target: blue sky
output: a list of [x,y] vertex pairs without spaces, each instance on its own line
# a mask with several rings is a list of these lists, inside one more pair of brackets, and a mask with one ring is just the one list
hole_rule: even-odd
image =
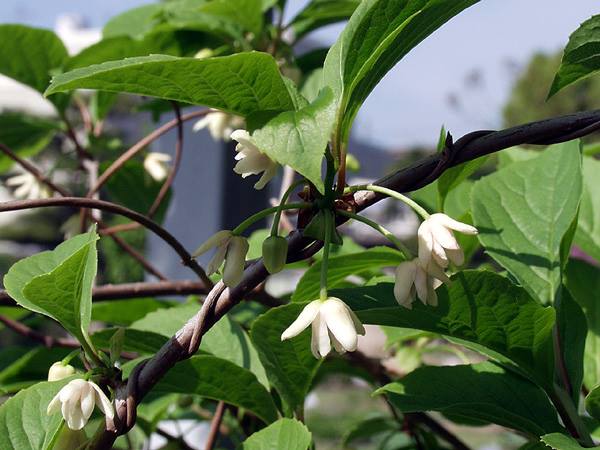
[[[600,6],[596,0],[483,0],[454,19],[415,49],[389,73],[368,99],[360,113],[353,131],[355,136],[392,150],[416,144],[428,144],[436,140],[440,126],[444,124],[456,136],[477,128],[492,128],[499,126],[500,108],[505,99],[514,74],[507,66],[507,60],[522,65],[536,51],[555,51],[564,47],[570,33],[582,22],[594,14],[600,13]],[[148,2],[141,0],[0,0],[0,22],[18,22],[51,28],[59,14],[70,12],[82,14],[92,26],[101,26],[111,15]],[[466,76],[475,70],[483,74],[484,85],[479,89],[468,91],[464,86]],[[340,30],[341,26],[332,26],[318,33],[317,37],[325,42],[332,43]],[[453,93],[462,94],[463,113],[448,107],[448,95]],[[300,8],[305,1],[289,0],[289,15]]]

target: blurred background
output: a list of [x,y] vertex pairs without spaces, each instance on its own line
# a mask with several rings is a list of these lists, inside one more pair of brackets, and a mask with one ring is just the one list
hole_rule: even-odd
[[[545,98],[569,35],[585,20],[599,12],[597,0],[506,0],[482,2],[462,13],[411,52],[383,80],[364,105],[353,128],[349,151],[356,160],[350,183],[373,180],[428,153],[434,152],[442,125],[456,138],[472,130],[501,128],[556,115],[600,107],[600,78],[596,77],[580,82],[546,102]],[[251,187],[255,180],[243,181],[232,173],[233,159],[230,144],[213,141],[207,131],[192,132],[193,123],[186,123],[183,160],[163,224],[189,248],[194,248],[218,229],[230,228],[277,197],[280,183],[271,183],[269,188],[257,193]],[[1,0],[0,23],[18,23],[55,30],[73,55],[101,39],[101,28],[109,18],[128,9],[148,3],[144,0]],[[371,398],[369,388],[358,381],[334,379],[318,388],[307,400],[307,424],[318,437],[319,449],[340,448],[340,440],[358,419],[384,411],[384,405]],[[0,214],[0,277],[16,259],[55,246],[64,237],[56,232],[70,217],[64,210]],[[423,361],[447,364],[460,363],[466,356],[455,351],[430,353],[425,346],[385,348],[386,336],[381,330],[372,330],[361,345],[367,354],[384,357],[404,371]],[[123,96],[105,125],[109,135],[113,130],[119,142],[131,144],[174,116],[170,112],[158,115],[145,111],[132,115],[126,106],[137,100]],[[49,118],[56,112],[38,93],[0,75],[0,112],[21,112]],[[162,242],[141,232],[128,233],[128,241],[145,248],[149,258],[161,272],[171,278],[187,279],[190,275]],[[516,449],[522,441],[496,427],[468,428],[453,427],[461,437],[478,449]],[[413,235],[418,222],[411,212],[383,201],[367,212],[401,237]],[[105,263],[102,278],[107,283],[151,279],[135,263],[122,262],[117,268]],[[299,54],[334,43],[344,24],[336,24],[312,33],[297,43]],[[345,230],[358,244],[368,247],[385,244],[378,235],[352,225]],[[270,281],[269,290],[278,295],[292,291],[300,273],[288,272]],[[193,448],[202,448],[203,427],[188,430],[183,420],[170,425],[174,433],[183,433]],[[176,136],[171,132],[154,143],[151,150],[173,154]],[[105,262],[120,255],[110,240],[102,240],[101,249]],[[292,18],[307,2],[298,0],[288,0],[285,17]],[[15,340],[14,335],[0,329],[0,347]],[[13,191],[0,185],[0,201],[13,199]],[[68,151],[63,142],[47,142],[58,151]],[[354,447],[368,449],[380,444],[365,442]],[[161,438],[155,435],[151,448],[161,446]],[[43,167],[52,152],[36,161]],[[108,147],[115,142],[108,140],[95,144]],[[402,443],[391,443],[389,448],[402,448]],[[60,182],[61,170],[55,174]]]

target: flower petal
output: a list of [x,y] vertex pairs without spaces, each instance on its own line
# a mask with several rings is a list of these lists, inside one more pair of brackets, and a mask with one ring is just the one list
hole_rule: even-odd
[[443,248],[448,249],[455,249],[459,248],[459,245],[451,230],[437,222],[432,221],[430,224],[430,228],[436,242],[438,242]]
[[320,300],[316,300],[306,305],[295,321],[282,333],[281,338],[282,341],[292,338],[298,335],[310,325],[318,314],[321,304]]
[[342,354],[346,353],[346,351],[342,345],[337,340],[334,335],[330,332],[329,335],[329,337],[334,348],[337,353]]
[[420,226],[417,231],[418,243],[418,257],[421,265],[425,267],[430,262],[432,255],[434,243],[434,239],[427,221],[424,221]]
[[445,214],[437,213],[430,216],[430,219],[432,219],[444,226],[450,229],[466,234],[474,235],[478,234],[478,230],[474,227],[468,224],[463,223],[455,220]]
[[312,323],[312,328],[311,349],[315,358],[324,358],[331,352],[331,345],[329,335],[325,319],[319,312]]
[[231,287],[237,286],[243,278],[245,263],[245,258],[249,249],[249,245],[247,239],[241,236],[233,236],[230,241],[227,250],[223,275],[223,281],[226,286]]
[[95,395],[94,390],[89,384],[82,392],[80,400],[80,407],[83,417],[87,420],[91,415],[93,411],[95,403]]
[[266,184],[277,175],[277,171],[278,165],[273,162],[263,173],[260,179],[255,183],[254,188],[258,190],[263,189]]
[[462,265],[464,262],[464,254],[463,250],[459,247],[458,249],[448,249],[446,250],[446,254],[449,260],[454,264],[458,266]]
[[63,403],[63,416],[66,422],[68,427],[72,430],[80,430],[86,426],[87,420],[84,416],[80,408],[78,403],[69,402],[67,403]]
[[413,286],[415,281],[415,277],[417,268],[414,260],[412,261],[405,261],[399,264],[395,273],[394,296],[399,305],[410,308],[411,303],[414,298]]
[[61,409],[60,392],[58,392],[49,403],[47,409],[47,415],[51,415],[56,413],[57,412]]
[[218,246],[213,256],[209,262],[206,268],[207,275],[210,275],[217,272],[223,263],[227,252],[227,245]]
[[94,389],[95,393],[95,403],[104,414],[107,418],[112,419],[114,418],[114,410],[111,402],[105,394],[100,388],[99,386],[92,382],[90,382],[90,386]]
[[209,237],[204,243],[200,245],[192,255],[194,258],[203,254],[215,247],[218,247],[227,243],[232,236],[232,232],[229,230],[222,230]]
[[415,281],[415,288],[417,296],[422,303],[426,305],[427,304],[428,290],[428,275],[423,268],[419,267],[416,272]]
[[348,307],[341,300],[332,297],[326,300],[321,307],[320,314],[326,322],[328,328],[342,346],[348,351],[352,351],[356,350],[358,338],[357,332],[352,319],[348,311]]

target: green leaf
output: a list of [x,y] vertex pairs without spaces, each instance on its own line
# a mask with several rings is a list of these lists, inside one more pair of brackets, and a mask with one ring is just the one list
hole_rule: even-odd
[[324,89],[312,103],[295,111],[284,112],[274,117],[252,134],[252,138],[258,147],[272,159],[283,165],[288,165],[312,182],[320,192],[324,193],[324,186],[321,177],[322,160],[333,128],[335,112],[335,107],[333,95],[330,89]]
[[196,394],[204,397],[222,401],[249,410],[266,423],[270,423],[276,420],[278,415],[276,407],[270,394],[251,372],[238,366],[231,362],[217,357],[204,355],[193,357],[177,364],[169,371],[152,391],[156,393],[169,393]]
[[51,449],[62,424],[62,414],[47,415],[46,410],[50,401],[70,379],[65,379],[57,382],[42,382],[21,391],[0,406],[0,448],[5,449],[34,450],[42,450]]
[[505,363],[512,361],[511,367],[526,375],[543,386],[552,386],[554,364],[553,358],[552,330],[555,320],[555,310],[550,307],[543,307],[530,297],[524,289],[514,285],[506,278],[492,272],[467,270],[452,276],[450,286],[442,286],[437,289],[439,303],[437,307],[427,307],[416,301],[411,310],[398,306],[393,295],[393,283],[385,283],[359,288],[333,290],[330,294],[344,300],[357,314],[363,323],[416,329],[433,332],[479,345],[491,351],[487,353]]
[[32,311],[43,314],[56,320],[68,331],[80,340],[86,339],[91,318],[92,298],[92,287],[97,268],[96,241],[99,237],[93,229],[91,232],[79,235],[64,242],[52,251],[46,251],[21,260],[14,264],[4,278],[4,284],[11,297],[20,305]]
[[[264,386],[269,387],[269,382],[256,350],[249,337],[242,327],[227,316],[223,316],[203,337],[200,346],[200,350],[229,361],[252,372]],[[131,329],[145,331],[164,336],[170,338],[192,317],[198,312],[200,305],[191,303],[167,309],[161,309],[150,313],[145,317],[131,325]]]
[[366,0],[361,2],[338,39],[327,55],[324,67],[326,84],[332,87],[340,101],[337,113],[338,134],[342,141],[346,140],[353,120],[361,105],[385,74],[412,49],[446,22],[461,11],[477,2],[476,0]]
[[4,391],[8,393],[16,392],[33,384],[47,379],[48,370],[52,364],[63,359],[69,353],[70,349],[58,348],[50,348],[38,347],[31,349],[19,346],[17,347],[6,347],[0,351],[0,392]]
[[561,64],[550,89],[548,97],[551,97],[565,87],[577,81],[597,73],[600,69],[600,15],[596,15],[586,21],[570,36],[568,44],[565,48]]
[[311,444],[312,438],[311,434],[304,424],[294,419],[282,418],[273,423],[267,427],[253,434],[244,441],[240,447],[244,450],[307,450]]
[[582,450],[584,449],[576,440],[569,436],[565,434],[559,433],[550,433],[552,434],[547,434],[541,437],[541,440],[546,446],[556,450]]
[[375,393],[386,394],[393,405],[403,412],[438,411],[467,420],[471,420],[496,423],[528,434],[539,435],[562,430],[556,413],[543,390],[529,381],[490,362],[477,364],[448,367],[421,367],[397,381],[381,388]]
[[159,24],[159,15],[165,7],[159,3],[152,3],[128,10],[123,13],[113,17],[107,22],[103,29],[103,37],[106,38],[120,36],[141,37],[152,30],[155,26]]
[[568,262],[565,273],[565,285],[575,300],[583,309],[587,323],[587,337],[585,342],[584,365],[584,384],[589,389],[600,383],[600,362],[597,357],[600,353],[600,305],[597,300],[598,292],[600,292],[600,269],[583,261],[573,259]]
[[356,440],[363,440],[382,433],[387,433],[395,431],[399,429],[399,425],[395,421],[388,417],[378,415],[376,416],[365,419],[359,422],[352,427],[343,438],[343,444],[344,448],[349,447],[350,443]]
[[[168,338],[160,334],[149,331],[143,331],[130,328],[125,328],[125,333],[122,350],[125,351],[138,353],[142,355],[150,355],[154,354],[167,342]],[[91,339],[96,348],[109,349],[111,340],[115,333],[122,328],[106,328],[93,334]]]
[[172,302],[163,300],[159,300],[152,298],[136,298],[132,299],[97,301],[94,302],[92,308],[92,320],[116,325],[127,326],[136,321],[141,319],[151,312],[173,306]]
[[[375,247],[370,249],[348,255],[335,256],[330,258],[329,263],[327,277],[328,288],[333,288],[345,280],[348,276],[376,270],[389,266],[396,266],[405,259],[399,251],[385,247]],[[317,299],[319,295],[321,265],[321,261],[318,261],[309,268],[304,274],[298,283],[292,297],[292,302],[305,302]]]
[[469,178],[474,173],[487,161],[487,157],[481,157],[474,160],[466,162],[446,170],[438,180],[437,185],[442,207],[444,207],[449,192],[456,188]]
[[281,342],[281,334],[297,317],[304,305],[298,304],[291,304],[285,306],[274,308],[261,316],[253,323],[250,334],[270,381],[290,409],[294,410],[302,405],[322,360],[315,359],[310,350],[310,329],[289,341]]
[[567,289],[561,287],[561,294],[559,299],[555,301],[556,315],[556,326],[560,339],[565,365],[571,384],[571,390],[570,394],[575,405],[579,403],[581,389],[584,373],[584,355],[586,342],[587,328],[586,317],[581,307],[573,298]]
[[327,25],[346,20],[351,16],[360,3],[360,0],[312,0],[289,22],[294,32],[295,39],[298,40],[308,33],[316,29]]
[[[25,158],[34,156],[46,147],[60,127],[58,123],[54,121],[17,113],[2,113],[0,116],[0,142],[8,147],[20,157]],[[0,155],[0,172],[6,171],[14,164],[13,160],[1,152]]]
[[227,56],[203,59],[189,58],[181,58],[165,55],[158,55],[130,58],[120,61],[113,61],[74,70],[54,77],[45,95],[60,92],[83,88],[143,95],[193,104],[200,104],[242,116],[259,111],[282,111],[294,109],[294,105],[275,61],[271,55],[258,52],[247,52]]
[[600,161],[590,157],[583,157],[583,191],[581,199],[577,228],[573,242],[585,252],[600,262],[600,186],[597,178],[600,171]]
[[595,386],[588,394],[585,399],[585,408],[588,413],[593,417],[598,420],[600,420],[600,386]]
[[[31,87],[41,93],[45,91],[50,81],[50,76],[53,71],[60,70],[68,58],[68,53],[63,43],[52,31],[20,25],[0,25],[0,43],[0,73]],[[60,110],[64,104],[64,97],[55,96],[50,99]]]
[[475,225],[479,231],[479,239],[489,255],[510,272],[532,296],[546,305],[553,300],[561,283],[561,243],[576,216],[582,189],[580,146],[578,140],[549,147],[534,159],[512,164],[476,182],[472,192],[472,212]]

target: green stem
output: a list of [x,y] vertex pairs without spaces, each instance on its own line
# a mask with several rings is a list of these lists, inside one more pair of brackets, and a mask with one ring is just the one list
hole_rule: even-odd
[[61,364],[64,366],[65,366],[69,365],[72,360],[73,359],[77,356],[78,356],[81,351],[81,349],[76,349],[70,353],[64,358],[61,360]]
[[328,296],[327,283],[328,263],[330,247],[332,232],[333,223],[332,218],[332,214],[330,210],[323,210],[325,221],[325,230],[324,243],[323,256],[321,264],[320,285],[320,300],[325,301]]
[[257,213],[249,217],[232,230],[232,235],[240,235],[247,228],[256,222],[275,213],[280,209],[282,210],[297,209],[302,209],[307,208],[312,206],[312,203],[301,202],[296,203],[292,203],[275,207],[268,208]]
[[342,210],[337,210],[336,212],[341,215],[361,222],[371,227],[380,233],[384,236],[391,242],[403,253],[405,257],[409,260],[413,258],[413,256],[409,249],[395,236],[391,232],[381,225],[363,216],[353,213]]
[[359,191],[370,191],[383,194],[394,198],[403,202],[415,210],[423,219],[427,219],[430,215],[426,210],[413,200],[406,196],[396,191],[384,187],[371,184],[366,185],[362,185],[352,186],[345,191],[353,193]]
[[280,219],[283,209],[288,198],[296,187],[304,183],[303,178],[291,184],[285,192],[282,197],[276,211],[271,229],[271,235],[274,236],[278,235]]

